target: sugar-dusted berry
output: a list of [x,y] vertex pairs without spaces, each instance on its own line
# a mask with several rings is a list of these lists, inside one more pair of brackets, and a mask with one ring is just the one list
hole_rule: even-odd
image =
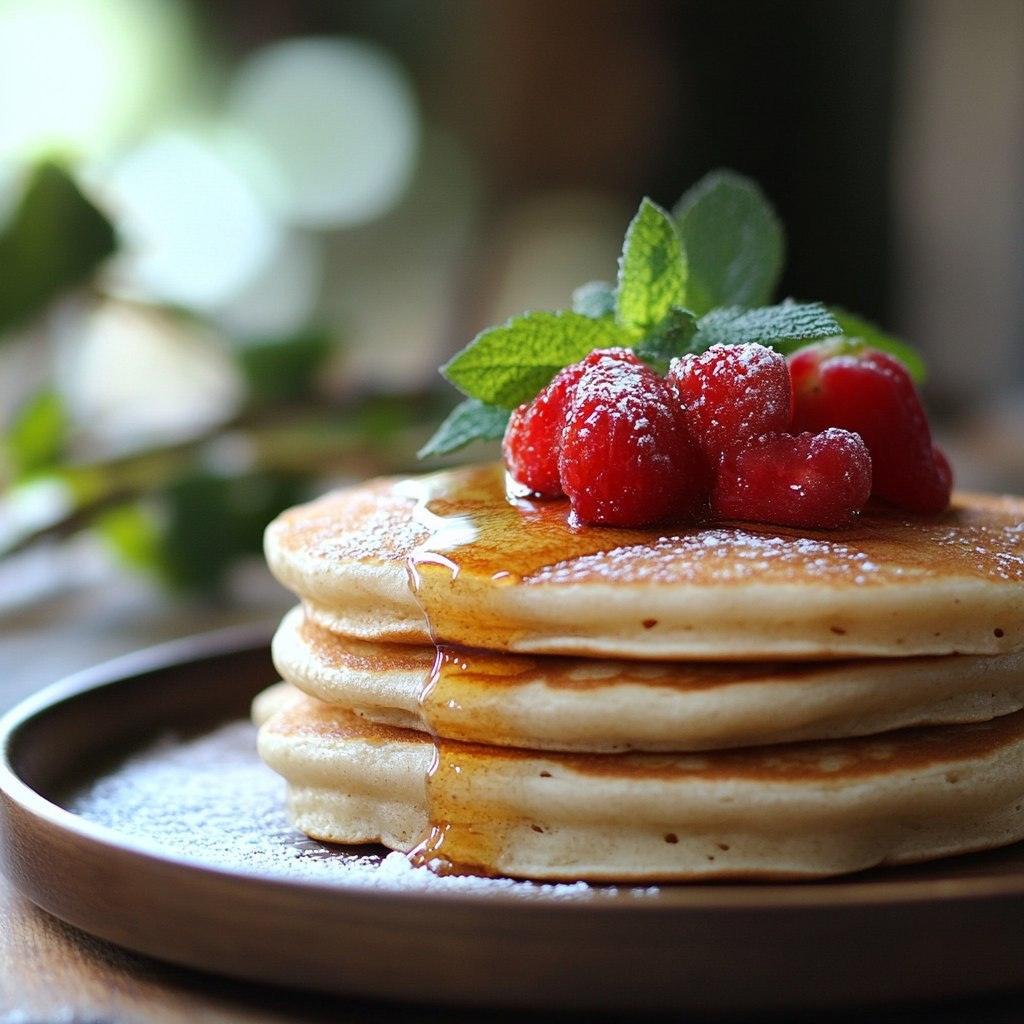
[[788,430],[791,411],[791,383],[785,358],[773,349],[757,343],[732,345],[716,344],[700,354],[689,354],[672,361],[668,376],[676,382],[685,407],[692,437],[708,459],[714,464],[722,453],[767,433]]
[[516,483],[539,497],[556,498],[563,494],[559,473],[559,457],[566,414],[577,384],[587,368],[605,359],[643,366],[640,359],[629,349],[616,347],[594,350],[583,359],[560,370],[551,381],[531,402],[521,405],[512,413],[503,438],[502,453],[505,466]]
[[903,509],[931,515],[948,507],[953,479],[948,461],[934,445],[928,419],[912,377],[901,362],[884,352],[840,341],[819,343],[797,351],[788,359],[793,388],[793,430],[816,432],[833,425],[859,433],[871,454],[873,469],[872,496]]
[[707,479],[702,461],[691,441],[675,385],[645,366],[603,358],[587,368],[579,380],[566,417],[560,457],[561,482],[577,518],[588,523],[619,526],[640,526],[668,518],[677,519],[693,515],[706,501]]
[[810,528],[834,528],[848,524],[867,502],[871,491],[872,463],[866,446],[857,434],[838,428],[829,428],[817,434],[770,434],[728,451],[719,465],[711,497],[712,510],[718,517],[765,522],[777,525]]

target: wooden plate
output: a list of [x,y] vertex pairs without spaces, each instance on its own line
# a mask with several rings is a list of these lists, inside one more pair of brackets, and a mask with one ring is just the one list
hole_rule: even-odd
[[379,849],[333,850],[294,834],[283,817],[280,782],[257,760],[246,714],[251,697],[275,678],[268,654],[269,628],[217,634],[147,651],[61,682],[11,711],[0,723],[0,854],[12,882],[36,905],[92,934],[156,958],[229,976],[336,994],[472,1006],[701,1011],[829,1007],[996,992],[1020,988],[1024,941],[1024,846],[907,869],[871,872],[839,881],[797,884],[618,887],[434,878]]

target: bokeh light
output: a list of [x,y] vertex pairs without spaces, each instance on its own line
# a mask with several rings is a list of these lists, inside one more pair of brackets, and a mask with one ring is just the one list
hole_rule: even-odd
[[228,299],[264,267],[279,244],[279,230],[244,172],[232,160],[230,148],[194,133],[162,132],[130,152],[108,171],[100,186],[117,215],[125,250],[113,273],[117,286],[133,295],[203,311],[213,310]]
[[376,46],[351,38],[301,38],[281,41],[257,51],[238,70],[230,92],[227,116],[262,146],[279,175],[281,211],[288,222],[318,228],[338,228],[369,222],[388,210],[403,194],[414,171],[419,137],[419,120],[414,91],[396,60]]
[[66,337],[59,379],[70,411],[87,445],[115,452],[132,451],[150,444],[183,441],[233,417],[245,395],[240,375],[214,333],[194,319],[150,307],[110,299],[98,306]]
[[53,150],[88,158],[106,153],[147,120],[185,102],[197,78],[190,72],[195,45],[182,4],[169,0],[5,0],[0,6],[0,159],[28,159]]
[[235,291],[216,311],[211,319],[230,336],[248,341],[279,338],[298,334],[316,320],[325,281],[324,241],[315,233],[286,228],[278,232],[277,243],[267,259],[240,290]]

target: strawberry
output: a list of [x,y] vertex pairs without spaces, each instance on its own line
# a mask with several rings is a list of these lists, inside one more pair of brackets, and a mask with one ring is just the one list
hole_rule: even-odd
[[577,519],[590,523],[618,526],[643,526],[669,517],[678,518],[695,515],[707,496],[707,479],[702,460],[690,440],[686,420],[675,385],[644,365],[604,358],[587,368],[580,378],[566,416],[559,466],[562,485]]
[[906,510],[924,514],[936,514],[948,506],[952,485],[952,471],[944,455],[934,446],[928,419],[913,381],[903,364],[887,353],[842,341],[829,341],[802,348],[788,358],[793,390],[793,430],[817,432],[834,425],[860,434],[872,458],[872,497]]
[[630,350],[623,348],[596,349],[583,359],[560,370],[546,387],[529,403],[522,404],[512,413],[503,438],[502,452],[505,465],[514,481],[538,497],[555,498],[563,494],[559,473],[559,456],[566,413],[578,382],[589,367],[604,359],[642,365],[641,360]]
[[772,349],[757,343],[732,345],[716,344],[700,354],[690,354],[672,360],[668,376],[676,382],[685,407],[692,438],[713,466],[723,452],[767,433],[788,430],[791,410],[791,384],[785,357]]
[[723,518],[760,521],[782,526],[828,528],[846,525],[867,501],[871,490],[872,464],[867,448],[857,434],[838,428],[829,428],[817,434],[803,433],[795,436],[787,433],[767,434],[746,445],[736,446],[724,455],[719,465],[711,497],[712,512]]

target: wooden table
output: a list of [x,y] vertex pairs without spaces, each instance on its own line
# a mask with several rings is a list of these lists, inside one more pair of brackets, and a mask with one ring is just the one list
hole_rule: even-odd
[[[147,1024],[184,1021],[207,1021],[251,1024],[286,1021],[398,1021],[493,1022],[585,1019],[579,1017],[387,1005],[304,994],[231,981],[158,963],[95,939],[39,911],[0,876],[0,1022]],[[58,589],[29,585],[20,577],[13,595],[10,575],[0,570],[0,712],[29,693],[73,671],[164,640],[250,620],[263,621],[285,610],[291,600],[258,575],[243,602],[216,608],[174,603],[137,582],[120,577],[79,580]],[[1019,996],[980,999],[945,1007],[913,1007],[812,1015],[814,1021],[935,1021],[944,1024],[1005,1024],[1024,1020],[1024,964]]]

